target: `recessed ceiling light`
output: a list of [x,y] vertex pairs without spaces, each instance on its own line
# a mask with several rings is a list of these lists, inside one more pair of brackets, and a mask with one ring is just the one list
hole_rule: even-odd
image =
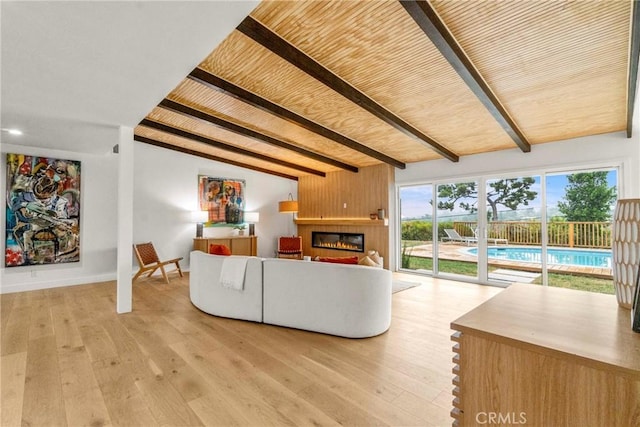
[[2,128],[1,130],[4,132],[6,132],[12,135],[22,135],[23,133],[22,131],[18,129],[14,129]]

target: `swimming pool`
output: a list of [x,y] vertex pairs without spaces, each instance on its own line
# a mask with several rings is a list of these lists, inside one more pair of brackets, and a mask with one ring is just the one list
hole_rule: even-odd
[[[571,249],[547,248],[547,264],[554,264],[604,268],[611,268],[611,250]],[[490,258],[511,261],[535,263],[541,263],[542,258],[540,247],[488,247],[488,257]],[[468,254],[477,256],[477,248],[469,248],[464,251]]]

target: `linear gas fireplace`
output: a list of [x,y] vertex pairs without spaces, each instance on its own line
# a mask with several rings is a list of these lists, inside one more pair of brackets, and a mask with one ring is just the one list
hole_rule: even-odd
[[356,233],[319,232],[313,231],[312,234],[312,247],[347,251],[364,252],[364,234]]

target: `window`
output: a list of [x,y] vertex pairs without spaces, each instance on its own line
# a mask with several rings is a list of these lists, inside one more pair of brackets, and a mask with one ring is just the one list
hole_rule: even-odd
[[[611,277],[611,222],[617,196],[618,168],[610,168],[543,172],[505,176],[485,176],[474,179],[456,180],[401,186],[398,191],[400,213],[398,258],[400,270],[506,286],[513,282],[525,282],[605,293],[614,293]],[[486,200],[485,204],[478,204],[478,200]]]

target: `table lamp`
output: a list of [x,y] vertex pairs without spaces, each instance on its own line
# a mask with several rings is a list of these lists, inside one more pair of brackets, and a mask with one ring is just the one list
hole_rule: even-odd
[[249,224],[249,235],[251,236],[255,235],[255,223],[259,223],[259,212],[245,212],[244,215],[244,221]]
[[197,226],[196,231],[196,238],[203,238],[203,227],[204,223],[208,221],[209,217],[208,211],[193,211],[191,215],[192,215],[192,222],[195,222]]

